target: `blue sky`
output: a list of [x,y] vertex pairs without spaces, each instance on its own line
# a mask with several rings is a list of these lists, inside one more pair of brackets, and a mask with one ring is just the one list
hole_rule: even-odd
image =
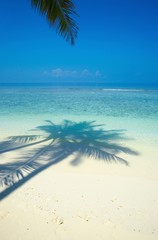
[[32,9],[31,5],[29,0],[6,0],[0,2],[0,83],[20,83],[53,82],[68,82],[77,83],[75,82],[101,83],[117,85],[158,85],[158,0],[121,0],[75,1],[79,16],[77,20],[79,24],[79,33],[74,47],[70,46],[64,39],[56,34],[55,29],[51,29],[45,19]]

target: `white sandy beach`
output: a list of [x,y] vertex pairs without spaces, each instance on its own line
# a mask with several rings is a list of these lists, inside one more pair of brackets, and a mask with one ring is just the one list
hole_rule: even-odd
[[[16,90],[16,94],[8,93],[2,99],[0,126],[1,132],[0,143],[10,136],[38,134],[38,131],[29,131],[40,125],[49,124],[44,120],[51,120],[63,127],[62,121],[66,119],[76,122],[91,121],[97,121],[93,124],[103,124],[103,128],[108,131],[113,130],[121,131],[124,129],[125,139],[119,139],[122,146],[138,152],[138,156],[119,152],[118,156],[123,158],[128,162],[128,166],[118,161],[110,161],[94,158],[81,154],[77,157],[78,161],[74,162],[76,151],[32,177],[22,185],[2,199],[0,203],[0,240],[31,240],[35,239],[42,240],[79,240],[83,239],[100,240],[158,240],[158,138],[157,111],[154,106],[157,98],[155,93],[138,93],[132,92],[123,94],[116,91],[111,96],[111,92],[96,91],[76,92],[71,91],[53,92],[47,93],[48,89],[37,91],[26,90],[26,94],[21,105],[16,105],[17,99],[21,102],[21,92]],[[10,164],[25,161],[34,156],[34,150],[43,146],[37,145],[2,153],[0,144],[0,165],[3,177],[3,167],[6,163]],[[71,135],[75,133],[78,140],[84,140],[88,130],[81,125],[82,134],[72,129],[68,132],[62,128],[61,132],[70,137],[69,148],[71,148]],[[87,139],[89,146],[95,146],[95,140],[101,136],[91,129]],[[47,158],[47,153],[37,158],[37,163],[43,163]],[[62,143],[57,149],[56,155],[65,151]],[[12,102],[15,108],[8,107],[8,99]],[[84,111],[86,105],[89,104],[88,112]],[[115,97],[120,105],[116,106]],[[154,102],[151,108],[151,98]],[[114,143],[118,144],[114,136]],[[56,103],[52,102],[56,98]],[[93,102],[89,103],[89,98]],[[65,108],[69,106],[73,109]]]
[[[63,161],[48,168],[32,178],[19,188],[1,201],[0,208],[0,219],[1,239],[4,240],[28,240],[37,239],[41,240],[45,239],[50,240],[78,240],[83,239],[102,240],[106,239],[111,240],[123,240],[127,239],[132,240],[158,240],[158,187],[157,164],[156,142],[151,156],[151,149],[146,146],[144,141],[144,146],[138,144],[139,142],[133,142],[133,148],[136,144],[142,154],[138,156],[122,155],[125,159],[129,161],[130,165],[126,166],[118,163],[107,163],[82,156],[79,165],[74,166],[70,163],[74,156],[70,156]],[[0,155],[1,163],[9,162],[14,160],[27,154],[27,149],[18,151],[7,152]]]

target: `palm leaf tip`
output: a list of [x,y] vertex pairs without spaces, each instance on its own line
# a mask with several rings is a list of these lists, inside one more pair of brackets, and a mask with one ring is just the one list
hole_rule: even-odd
[[47,19],[51,26],[56,26],[57,32],[65,38],[66,40],[71,42],[71,45],[74,45],[75,40],[76,36],[77,38],[78,26],[74,18],[77,15],[75,6],[72,0],[31,0],[32,4],[32,6],[38,9],[41,14],[45,15],[46,19]]
[[17,142],[26,143],[35,141],[39,139],[40,137],[41,139],[41,135],[22,135],[20,136],[10,136],[8,139],[12,141]]

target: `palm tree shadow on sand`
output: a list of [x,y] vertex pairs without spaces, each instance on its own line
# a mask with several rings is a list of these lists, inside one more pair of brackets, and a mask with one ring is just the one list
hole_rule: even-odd
[[74,157],[70,164],[76,166],[81,163],[81,157],[86,156],[93,158],[97,160],[102,160],[110,163],[112,162],[124,164],[128,166],[129,164],[125,159],[118,156],[119,153],[138,155],[138,153],[118,143],[121,140],[127,140],[124,135],[124,130],[105,130],[100,127],[103,125],[96,125],[95,122],[80,122],[78,123],[66,120],[61,124],[57,125],[47,119],[47,125],[39,126],[34,129],[40,131],[44,134],[40,135],[12,136],[6,141],[0,143],[0,154],[2,154],[11,151],[18,151],[27,148],[26,155],[13,162],[0,165],[0,200],[4,199],[7,196],[31,178],[50,166],[58,163],[70,156]]

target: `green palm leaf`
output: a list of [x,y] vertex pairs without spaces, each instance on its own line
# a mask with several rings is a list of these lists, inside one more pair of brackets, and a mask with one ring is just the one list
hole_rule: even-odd
[[61,35],[67,40],[65,41],[70,41],[73,46],[74,44],[75,39],[77,36],[78,27],[76,21],[70,16],[74,16],[77,15],[75,10],[75,6],[71,0],[31,0],[33,7],[37,8],[40,12],[42,14],[46,17],[51,26],[56,26],[57,32]]

